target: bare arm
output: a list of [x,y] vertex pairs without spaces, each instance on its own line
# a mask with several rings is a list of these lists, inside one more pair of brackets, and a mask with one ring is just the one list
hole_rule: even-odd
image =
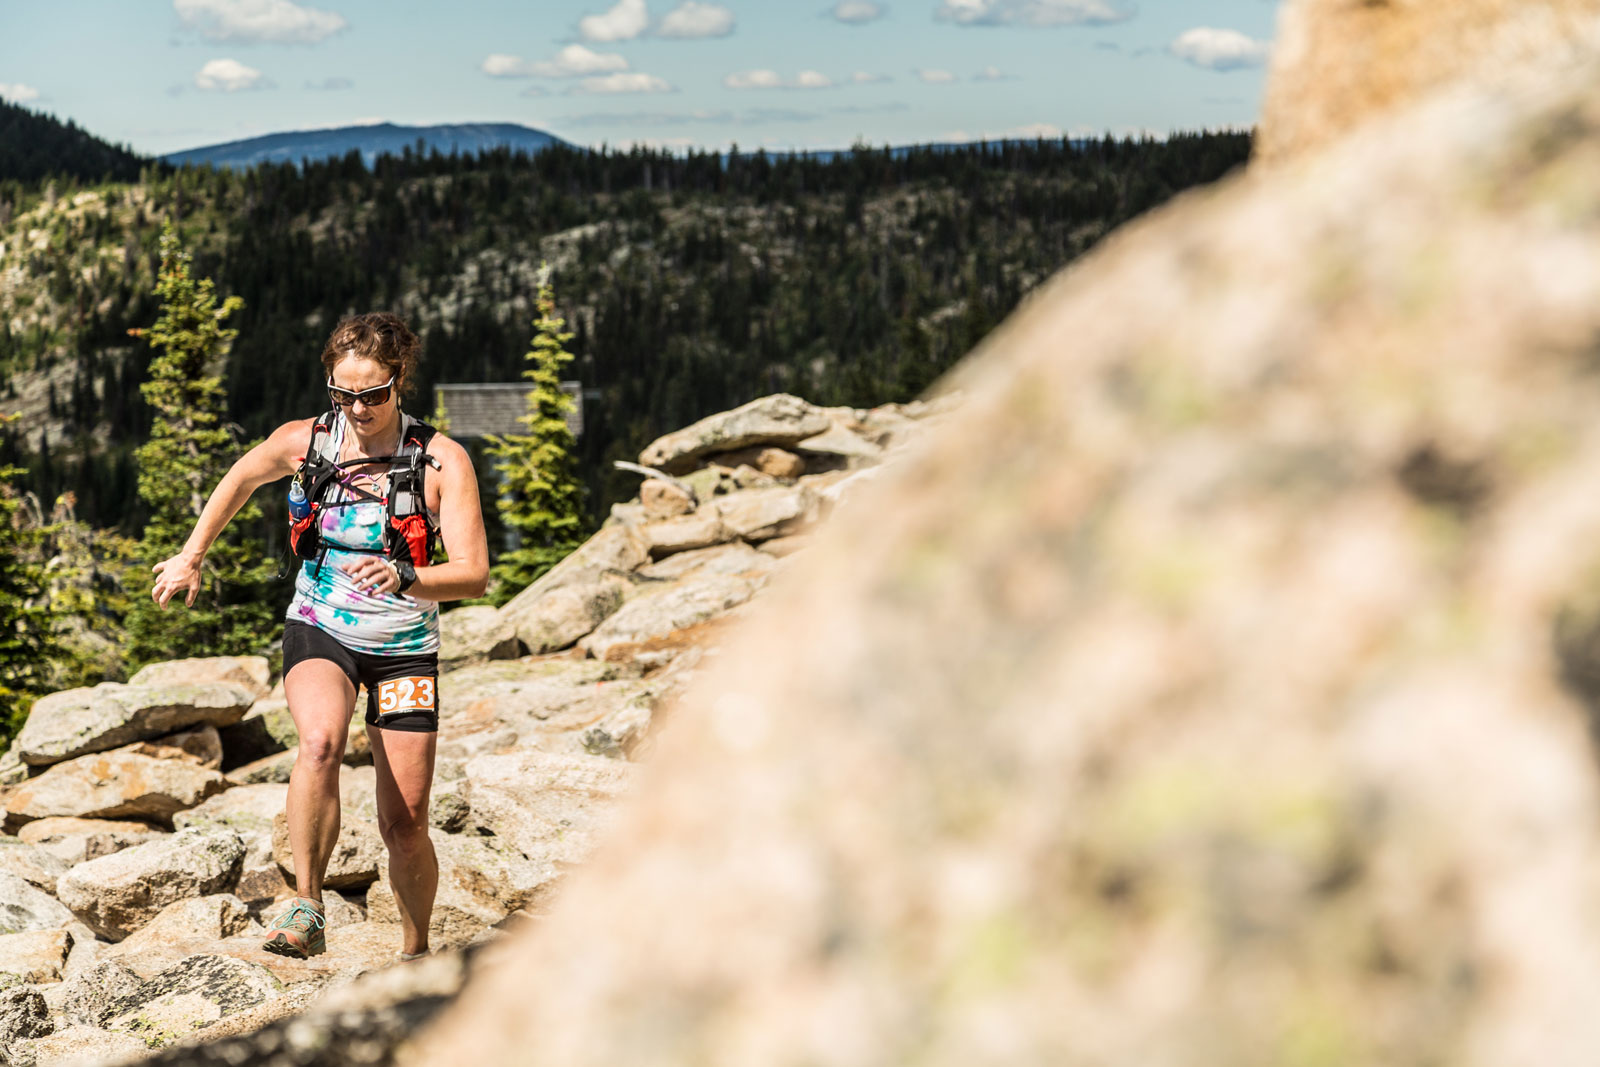
[[[434,437],[428,449],[442,467],[435,476],[439,481],[439,510],[440,532],[449,560],[441,565],[416,567],[417,578],[405,595],[438,602],[480,597],[486,589],[489,571],[487,545],[475,472],[465,448],[441,435]],[[398,581],[388,563],[374,556],[344,564],[344,568],[358,584],[369,587],[373,593],[391,593],[397,591]]]
[[214,489],[182,550],[177,555],[154,565],[153,570],[157,577],[151,594],[164,609],[175,594],[183,592],[185,606],[192,606],[200,588],[200,569],[207,551],[226,525],[256,489],[267,483],[294,473],[308,443],[312,419],[284,424],[233,464]]

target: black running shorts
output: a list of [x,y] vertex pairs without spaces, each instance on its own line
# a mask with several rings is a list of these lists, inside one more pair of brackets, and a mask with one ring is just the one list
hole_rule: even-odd
[[283,672],[286,677],[294,665],[305,660],[318,659],[331,661],[343,670],[355,688],[366,687],[368,696],[365,723],[384,729],[418,732],[436,732],[438,728],[438,654],[382,655],[349,649],[323,630],[307,623],[288,621],[285,625],[283,644]]

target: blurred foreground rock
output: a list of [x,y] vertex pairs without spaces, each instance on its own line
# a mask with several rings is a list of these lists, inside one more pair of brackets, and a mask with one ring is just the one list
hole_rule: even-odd
[[[1546,66],[1491,92],[1456,86],[1380,117],[1302,165],[1251,173],[1138,222],[1036,295],[952,379],[967,399],[939,430],[849,499],[681,701],[620,826],[503,963],[474,976],[447,1016],[404,1048],[401,1063],[695,1064],[1586,1064],[1600,1036],[1600,799],[1590,725],[1600,717],[1600,395],[1594,352],[1600,322],[1600,68]],[[1469,4],[1462,11],[1537,14],[1542,5]]]

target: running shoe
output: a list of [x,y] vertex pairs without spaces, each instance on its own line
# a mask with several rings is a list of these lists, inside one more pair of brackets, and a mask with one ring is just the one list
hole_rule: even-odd
[[306,898],[295,898],[288,910],[275,921],[269,929],[272,935],[263,946],[266,951],[292,958],[303,959],[326,952],[325,921],[323,906],[317,901]]

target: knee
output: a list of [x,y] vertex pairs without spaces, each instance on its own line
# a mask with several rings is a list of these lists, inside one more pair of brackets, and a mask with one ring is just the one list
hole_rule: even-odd
[[379,822],[380,834],[386,846],[392,853],[409,853],[421,848],[428,839],[429,824],[426,810],[417,811],[409,808],[398,814],[389,816],[380,815]]
[[301,734],[296,763],[304,763],[312,768],[321,770],[336,769],[343,757],[345,738],[342,734],[326,733]]

